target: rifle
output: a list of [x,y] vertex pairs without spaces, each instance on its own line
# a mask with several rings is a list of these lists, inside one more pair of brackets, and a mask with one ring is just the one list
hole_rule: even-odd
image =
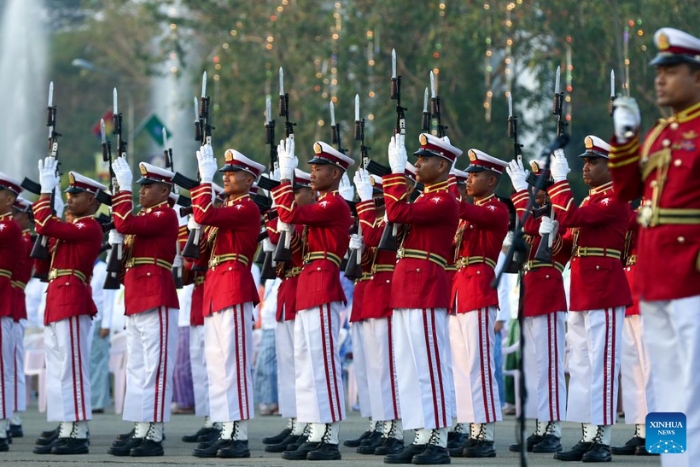
[[[449,128],[443,125],[441,119],[441,99],[437,93],[436,84],[436,77],[432,70],[430,74],[431,99],[430,100],[430,115],[431,119],[435,119],[437,124],[437,136],[441,138],[447,135],[445,131]],[[428,129],[423,131],[429,131],[429,127]]]
[[[519,143],[517,125],[517,117],[513,111],[512,94],[509,93],[508,98],[509,109],[508,126],[508,136],[513,139],[513,144],[514,158],[519,161],[522,161],[522,149],[523,145]],[[512,259],[509,263],[505,265],[505,273],[518,273],[526,259],[526,257],[521,253],[526,250],[523,244],[523,248],[515,248]],[[516,212],[514,226],[516,231],[518,228],[519,220]],[[522,241],[522,237],[517,235],[517,239],[513,241]],[[511,202],[508,209],[510,209]],[[514,206],[513,207],[513,211],[515,211]]]
[[[286,137],[293,141],[294,139],[294,126],[297,125],[289,120],[289,94],[284,91],[284,76],[283,67],[279,68],[279,117],[285,117],[285,131]],[[286,231],[281,231],[279,239],[275,249],[273,258],[275,262],[292,262],[291,243],[291,235]],[[274,156],[274,160],[271,151],[271,163],[273,166],[277,161],[277,153],[275,149]],[[275,145],[273,139],[272,145]]]
[[[369,148],[365,144],[365,135],[364,131],[365,123],[365,119],[360,117],[359,104],[359,95],[355,96],[355,114],[354,141],[360,141],[361,157],[361,168],[366,169],[370,161],[369,154]],[[345,277],[351,280],[355,280],[362,277],[362,250],[351,250],[348,259],[344,273]],[[362,234],[362,227],[358,217],[357,222],[357,233],[361,238]]]
[[[47,155],[55,159],[58,159],[58,138],[63,135],[56,132],[56,120],[57,108],[53,103],[53,93],[54,87],[53,82],[50,82],[49,89],[47,111],[47,122],[46,126],[49,127]],[[49,255],[48,248],[48,237],[39,235],[36,239],[29,256],[34,259],[43,260],[47,260]],[[40,192],[40,185],[25,178],[21,185],[29,191]],[[50,205],[53,212],[54,209],[55,197],[55,193],[51,192]],[[59,170],[60,162],[57,166],[57,175],[61,175]],[[60,217],[63,213],[55,213]]]
[[[553,101],[553,115],[557,117],[557,137],[562,136],[565,132],[567,123],[563,113],[564,99],[564,93],[560,91],[560,67],[557,67],[556,73],[554,94]],[[535,259],[545,262],[552,263],[552,251],[551,251],[553,240],[549,234],[541,236],[541,240],[535,255]],[[554,219],[554,210],[550,209],[550,216],[553,221]],[[550,158],[551,154],[546,157]]]
[[[210,123],[210,98],[206,94],[206,84],[207,74],[203,71],[201,96],[198,103],[196,96],[194,99],[195,123],[194,121],[195,136],[195,140],[199,142],[201,146],[211,143],[211,133],[215,128]],[[182,251],[182,256],[191,259],[198,259],[200,255],[199,247],[201,228],[190,230],[186,244]],[[172,178],[174,183],[186,189],[190,190],[198,186],[201,179],[199,172],[196,180],[190,179],[178,173]]]
[[[168,169],[169,170],[174,173],[174,164],[172,148],[168,147],[167,132],[163,126],[162,131],[163,144],[164,152],[165,164]],[[182,266],[173,268],[172,273],[176,288],[179,289],[183,288],[183,275]],[[180,243],[179,238],[176,241],[176,255],[179,256],[181,255]],[[177,185],[173,183],[173,193],[179,197],[179,189]]]
[[[265,139],[265,144],[270,146],[270,164],[269,168],[272,173],[279,169],[279,164],[275,134],[275,121],[272,117],[271,108],[271,98],[267,95],[266,100]],[[261,271],[261,280],[273,279],[276,277],[273,257],[273,252],[266,252],[261,247],[257,262],[262,264]]]

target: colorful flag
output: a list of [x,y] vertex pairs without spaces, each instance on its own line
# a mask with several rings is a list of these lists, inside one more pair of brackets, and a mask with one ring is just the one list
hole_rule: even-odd
[[[106,136],[109,140],[109,135],[111,135],[114,127],[113,124],[113,112],[111,108],[105,112],[101,118],[105,121],[105,128]],[[99,139],[101,139],[100,121],[99,120],[93,125],[92,130],[93,134]]]
[[151,114],[147,119],[143,125],[143,128],[154,140],[157,143],[161,146],[164,144],[163,139],[163,129],[165,129],[167,134],[167,138],[171,138],[172,136],[171,132],[165,127],[164,123],[160,120],[156,114]]

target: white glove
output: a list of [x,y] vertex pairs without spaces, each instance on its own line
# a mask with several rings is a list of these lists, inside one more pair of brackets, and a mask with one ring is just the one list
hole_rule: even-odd
[[569,165],[565,155],[563,149],[558,149],[554,151],[551,157],[551,165],[550,169],[554,182],[558,182],[566,180],[567,176],[570,171]]
[[275,251],[275,247],[272,243],[269,238],[265,238],[262,243],[262,247],[263,251],[267,253],[271,253]]
[[124,238],[124,236],[114,229],[113,229],[109,231],[108,238],[108,243],[111,245],[118,245],[123,244]]
[[181,255],[175,255],[172,265],[172,267],[173,269],[182,267],[183,263],[183,259]]
[[540,236],[545,236],[543,235],[549,234],[551,238],[555,237],[558,231],[559,223],[557,220],[553,221],[550,217],[546,216],[541,216],[541,222],[539,228],[539,232]]
[[194,219],[194,216],[190,216],[190,217],[187,224],[188,230],[192,231],[201,228],[201,225],[197,223]]
[[342,197],[347,201],[353,201],[354,197],[354,189],[348,177],[347,173],[344,173],[340,181],[339,188],[339,192]]
[[388,149],[388,156],[391,169],[393,174],[404,174],[407,161],[407,155],[405,145],[405,135],[397,134],[391,137]]
[[271,181],[272,180],[276,181],[280,181],[280,172],[279,168],[275,168],[275,169],[271,171],[268,175]]
[[373,187],[371,183],[371,179],[369,173],[363,168],[359,168],[356,172],[354,176],[354,182],[356,189],[358,195],[361,201],[368,201],[372,199],[373,195]]
[[513,186],[516,191],[520,191],[524,190],[528,188],[528,184],[526,180],[529,173],[529,171],[524,170],[521,158],[519,156],[518,158],[509,162],[506,170],[508,174],[511,179]]
[[512,231],[508,231],[504,240],[502,246],[507,249],[508,248],[512,245],[514,237],[514,232]]
[[277,224],[277,228],[278,232],[286,231],[287,232],[291,232],[292,230],[290,224],[289,224],[278,219]]
[[56,215],[59,219],[64,217],[65,206],[60,188],[61,187],[57,185],[54,190],[54,208]]
[[361,250],[363,247],[363,241],[362,237],[357,234],[353,234],[350,236],[349,249],[354,250]]
[[290,180],[294,180],[294,171],[298,165],[298,160],[295,154],[295,143],[293,133],[285,140],[281,140],[278,146],[278,153],[279,165],[280,179]]
[[640,111],[637,103],[634,98],[626,97],[618,97],[613,101],[614,112],[613,110],[614,131],[618,143],[623,143],[629,140],[634,134],[638,132],[641,120]]
[[208,144],[204,144],[196,154],[201,182],[208,183],[212,183],[214,175],[215,175],[218,168],[217,163],[214,157],[212,146]]
[[56,186],[59,184],[59,178],[57,174],[57,169],[58,161],[52,157],[47,157],[43,160],[39,159],[38,165],[41,188],[41,194],[51,194]]
[[112,164],[112,168],[116,178],[117,183],[121,190],[131,190],[133,182],[133,175],[129,166],[129,164],[124,156],[122,156],[115,159]]

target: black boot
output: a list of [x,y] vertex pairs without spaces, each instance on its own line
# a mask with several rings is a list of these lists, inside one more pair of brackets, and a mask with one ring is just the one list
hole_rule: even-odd
[[85,454],[89,453],[89,448],[87,440],[88,439],[68,438],[64,442],[56,445],[51,449],[51,454],[62,455],[66,455]]
[[56,438],[60,429],[60,423],[59,426],[53,430],[43,431],[40,433],[40,437],[43,438],[50,438],[56,436]]
[[216,457],[223,458],[246,458],[250,457],[250,452],[247,440],[232,440],[227,446],[222,448],[217,451]]
[[655,453],[651,453],[646,450],[645,445],[640,445],[642,446],[638,446],[635,450],[635,455],[640,456],[658,456],[661,454]]
[[447,448],[432,444],[428,444],[426,448],[422,453],[415,455],[412,459],[412,464],[423,465],[427,465],[450,464],[451,460]]
[[394,437],[390,437],[384,438],[382,444],[375,449],[374,454],[377,455],[385,455],[398,453],[400,451],[404,448],[404,442],[402,439],[398,439]]
[[303,435],[299,436],[299,438],[295,441],[288,444],[286,448],[283,452],[286,451],[294,451],[298,450],[300,446],[308,442],[309,435],[307,431]]
[[610,462],[612,459],[610,447],[611,446],[598,443],[593,443],[590,449],[585,453],[583,455],[581,460],[584,462]]
[[287,450],[282,453],[282,458],[289,460],[306,460],[308,453],[318,448],[321,443],[317,442],[305,442],[293,450]]
[[534,445],[531,451],[535,453],[554,453],[562,451],[561,439],[553,434],[548,433],[543,437],[542,441]]
[[5,452],[9,451],[9,443],[8,443],[6,438],[0,438],[0,452]]
[[555,459],[563,461],[581,461],[585,453],[592,447],[593,443],[591,442],[587,442],[582,440],[572,447],[572,449],[568,451],[562,451],[555,453],[554,458]]
[[55,431],[46,432],[42,432],[42,434],[46,433],[47,434],[51,433],[51,435],[46,437],[43,436],[37,439],[36,438],[35,444],[39,446],[46,446],[54,442],[58,437],[59,430],[53,430]]
[[375,431],[366,431],[358,438],[344,441],[344,446],[349,447],[359,447],[361,444],[361,442],[370,437],[374,432]]
[[[532,452],[535,445],[543,441],[544,437],[540,435],[532,433],[526,440],[526,446],[527,452]],[[520,444],[516,443],[509,446],[509,451],[514,452],[520,452],[521,448]]]
[[116,440],[124,441],[129,439],[133,437],[135,432],[135,428],[131,428],[133,429],[131,431],[127,433],[119,434],[116,436]]
[[375,430],[370,437],[361,442],[361,445],[357,448],[356,452],[362,454],[374,454],[375,450],[380,446],[381,446],[384,440],[381,433]]
[[189,435],[185,435],[180,439],[184,442],[189,443],[201,442],[198,438],[205,438],[201,441],[206,441],[212,436],[218,437],[219,430],[214,427],[201,427],[196,433]]
[[459,448],[461,450],[469,438],[469,434],[467,433],[450,432],[448,435],[447,449],[451,450]]
[[462,453],[463,457],[474,458],[485,458],[496,457],[496,452],[494,446],[494,442],[485,440],[479,439],[471,446],[465,447]]
[[133,437],[125,441],[120,441],[118,440],[114,442],[112,447],[108,450],[108,454],[120,457],[129,456],[132,449],[137,447],[144,442],[145,438],[137,438]]
[[265,446],[265,451],[268,452],[280,453],[285,451],[289,445],[296,443],[301,437],[301,435],[293,435],[291,434],[277,444],[272,444]]
[[637,447],[645,447],[645,438],[641,438],[635,435],[631,439],[626,442],[624,446],[618,447],[611,447],[611,453],[615,455],[635,455]]
[[339,451],[337,444],[333,444],[327,443],[322,441],[317,448],[313,450],[308,453],[306,459],[312,461],[320,461],[341,460],[341,454]]
[[164,456],[164,451],[162,446],[162,442],[157,442],[147,438],[141,443],[135,447],[130,450],[129,455],[132,457],[145,457]]
[[57,437],[54,441],[47,445],[38,445],[33,449],[33,453],[38,454],[50,454],[54,448],[59,446],[65,443],[69,438],[59,438]]
[[23,437],[23,433],[22,424],[18,425],[10,424],[10,428],[9,431],[12,437],[15,438],[19,438]]
[[217,452],[221,449],[227,448],[231,444],[233,440],[231,439],[218,439],[211,443],[210,443],[205,447],[194,449],[192,453],[193,456],[203,458],[212,458],[217,457]]
[[286,428],[275,436],[267,437],[263,438],[262,443],[265,445],[273,445],[281,443],[286,438],[291,435],[292,431],[290,428]]
[[5,431],[6,436],[5,439],[8,444],[13,444],[12,435],[9,429]]
[[384,463],[391,464],[411,464],[414,456],[422,453],[427,448],[427,444],[411,444],[406,446],[401,450],[395,453],[386,455],[384,458]]

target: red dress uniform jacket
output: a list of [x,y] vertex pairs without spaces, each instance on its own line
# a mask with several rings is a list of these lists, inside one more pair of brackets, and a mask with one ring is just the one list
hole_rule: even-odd
[[75,316],[84,315],[94,316],[97,310],[92,298],[90,283],[94,264],[100,252],[103,233],[99,223],[93,216],[78,218],[71,223],[60,221],[52,212],[49,199],[39,199],[33,206],[37,234],[54,238],[56,240],[52,255],[44,316],[44,325]]
[[18,322],[23,319],[27,319],[25,289],[27,282],[31,279],[33,266],[33,261],[30,255],[33,244],[31,233],[28,229],[22,232],[23,245],[24,251],[20,254],[18,259],[19,263],[16,271],[13,275],[12,283],[15,290],[15,300],[13,316],[14,321]]
[[641,293],[641,299],[646,301],[669,300],[700,295],[700,103],[698,103],[668,119],[662,119],[649,131],[642,146],[636,136],[629,143],[621,145],[613,138],[609,164],[616,195],[624,202],[642,197],[646,200],[641,207],[639,218],[641,224],[637,248],[637,286]]
[[199,254],[199,258],[191,260],[187,260],[184,265],[185,277],[183,282],[187,285],[194,284],[191,301],[190,320],[190,326],[200,326],[204,324],[203,300],[204,300],[204,285],[210,254],[210,245],[207,240],[209,231],[212,229],[208,227],[202,227],[202,233],[200,237]]
[[361,319],[390,318],[392,311],[390,304],[393,272],[396,264],[396,256],[395,252],[377,249],[386,224],[383,217],[377,217],[374,200],[359,203],[356,207],[362,225],[365,248],[371,260],[370,278],[366,282]]
[[215,208],[212,203],[212,188],[210,183],[203,183],[191,191],[194,217],[197,223],[213,227],[208,235],[209,240],[212,244],[209,268],[204,285],[204,295],[203,308],[205,317],[217,312],[236,305],[251,302],[256,306],[259,302],[259,295],[251,273],[251,264],[257,248],[260,220],[260,210],[248,194],[235,199],[228,199],[220,208]]
[[632,303],[630,291],[624,273],[621,260],[627,230],[630,208],[628,204],[620,202],[613,193],[612,182],[590,190],[589,194],[577,208],[573,203],[573,196],[567,181],[561,181],[554,184],[547,190],[561,228],[571,228],[563,237],[570,238],[573,243],[571,264],[570,311],[582,311],[627,306]]
[[123,281],[125,289],[124,302],[126,315],[141,313],[158,307],[180,308],[172,274],[172,263],[175,256],[179,230],[177,213],[169,206],[167,200],[152,208],[141,209],[137,215],[132,215],[132,191],[120,191],[113,199],[112,209],[116,230],[125,235],[125,272]]
[[492,194],[486,198],[476,201],[473,205],[461,200],[459,207],[460,221],[455,239],[458,255],[455,261],[457,272],[453,278],[451,302],[454,306],[452,312],[461,313],[472,311],[492,306],[498,307],[498,291],[490,286],[495,277],[495,266],[506,235],[508,231],[509,215],[507,206]]
[[383,184],[388,221],[409,226],[397,255],[397,261],[394,273],[390,304],[393,309],[405,308],[414,309],[441,308],[449,309],[450,305],[450,285],[444,269],[452,249],[452,243],[459,220],[459,206],[457,200],[448,190],[448,181],[424,187],[424,191],[413,203],[409,202],[406,191],[406,183],[404,174],[391,174],[383,177]]
[[636,261],[637,263],[637,245],[639,229],[639,225],[637,222],[637,212],[633,211],[630,216],[629,225],[629,229],[627,233],[624,259],[625,265],[625,272],[631,292],[633,303],[626,310],[625,316],[640,315],[639,302],[641,293],[635,280],[635,276],[637,273]]
[[[526,242],[528,246],[527,260],[522,280],[525,288],[523,311],[524,317],[532,317],[562,311],[567,311],[567,305],[562,273],[571,255],[571,242],[563,242],[561,234],[557,236],[552,246],[552,253],[553,263],[546,263],[536,260],[535,256],[541,241],[539,233],[540,219],[535,219],[531,214],[523,227]],[[525,214],[529,199],[529,194],[527,190],[521,190],[511,196],[518,216],[521,220]]]
[[[304,228],[300,225],[295,225],[293,234],[290,243],[290,247],[292,255],[292,259],[291,263],[285,263],[277,264],[276,271],[277,276],[281,279],[277,294],[277,300],[276,319],[278,322],[282,321],[293,320],[296,316],[296,300],[298,280],[300,274],[303,266],[303,253],[302,236]],[[277,216],[274,219],[266,221],[266,228],[271,242],[274,246],[279,242],[280,234],[277,228]]]
[[[357,205],[356,208],[362,232],[364,246],[360,260],[361,262],[362,276],[354,281],[353,300],[350,322],[357,322],[367,318],[366,314],[369,301],[373,301],[371,297],[365,299],[365,291],[372,275],[373,251],[372,245],[376,247],[378,243],[377,235],[373,232],[374,214],[374,202],[371,200]],[[367,243],[368,239],[373,245]]]
[[339,265],[348,248],[349,240],[349,231],[352,224],[352,217],[347,203],[337,191],[325,194],[315,203],[304,206],[296,206],[292,186],[288,181],[271,190],[277,206],[279,217],[283,222],[294,224],[304,224],[306,235],[303,239],[305,263],[298,280],[296,300],[296,310],[299,311],[338,301],[347,303],[340,281]]
[[14,317],[15,289],[12,284],[18,269],[24,249],[24,242],[21,229],[17,223],[13,220],[11,212],[0,216],[0,317]]

